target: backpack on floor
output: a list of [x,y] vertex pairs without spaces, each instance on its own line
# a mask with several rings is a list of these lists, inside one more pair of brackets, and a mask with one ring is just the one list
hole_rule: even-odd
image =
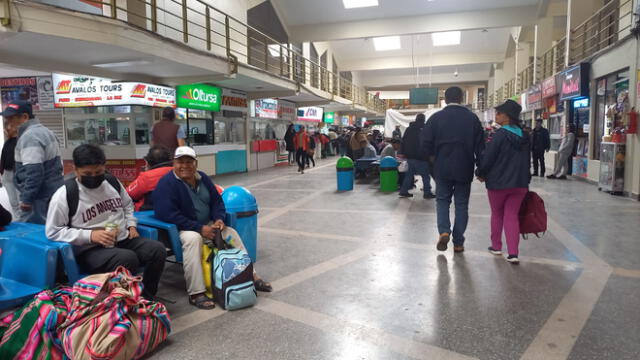
[[208,261],[210,264],[213,295],[214,300],[225,310],[236,310],[252,306],[256,303],[257,295],[253,280],[253,265],[247,252],[241,249],[233,248],[222,239],[221,231],[216,230],[214,241],[207,244],[212,247],[213,252],[209,256]]
[[538,238],[547,231],[547,214],[543,200],[536,192],[529,191],[525,196],[519,212],[520,234],[526,239],[528,234],[534,234]]

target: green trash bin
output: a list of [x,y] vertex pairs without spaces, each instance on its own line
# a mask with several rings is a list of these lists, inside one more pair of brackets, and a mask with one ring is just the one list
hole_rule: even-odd
[[388,156],[380,160],[380,165],[379,169],[380,175],[380,191],[385,192],[394,192],[398,190],[398,164],[395,158]]

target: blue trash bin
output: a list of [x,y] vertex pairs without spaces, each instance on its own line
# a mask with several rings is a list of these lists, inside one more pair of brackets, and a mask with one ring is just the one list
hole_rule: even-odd
[[344,191],[352,191],[354,186],[354,164],[352,160],[348,157],[341,157],[337,162],[336,168],[337,172],[337,190],[341,192]]
[[252,193],[245,188],[238,186],[233,186],[224,190],[222,197],[228,214],[235,222],[234,228],[238,233],[242,240],[250,257],[253,262],[257,262],[257,226],[258,208],[256,200]]

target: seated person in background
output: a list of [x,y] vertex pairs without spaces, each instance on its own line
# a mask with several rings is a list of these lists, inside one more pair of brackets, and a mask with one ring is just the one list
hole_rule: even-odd
[[[233,231],[233,238],[239,239],[235,230],[225,226],[224,219],[226,212],[222,198],[217,192],[211,179],[203,172],[197,171],[197,161],[195,151],[189,147],[179,147],[175,153],[173,163],[173,170],[160,179],[153,194],[153,200],[155,215],[159,220],[175,224],[179,230],[183,253],[183,266],[190,304],[202,309],[211,309],[215,307],[214,301],[205,295],[206,290],[201,263],[203,242],[204,238],[214,239],[214,229],[220,229],[224,239]],[[268,292],[272,290],[271,285],[261,279],[254,272],[254,282],[257,290]],[[242,243],[230,244],[238,248],[245,248]]]
[[376,149],[370,142],[366,140],[362,142],[362,145],[364,149],[364,154],[361,158],[366,159],[376,158],[377,156],[377,151]]
[[45,229],[48,238],[55,241],[69,242],[73,245],[76,258],[82,271],[91,274],[115,271],[118,266],[123,266],[134,274],[141,265],[145,267],[143,278],[144,290],[143,295],[150,299],[156,294],[166,258],[166,250],[163,243],[139,237],[137,230],[137,221],[133,215],[134,209],[132,200],[117,179],[105,171],[105,153],[98,146],[86,144],[76,147],[73,152],[73,160],[75,168],[75,177],[65,181],[65,185],[61,187],[55,192],[49,205]]
[[4,227],[10,224],[12,220],[12,215],[10,214],[12,213],[7,210],[1,205],[0,206],[0,231],[5,229],[4,228]]
[[382,150],[381,154],[381,158],[383,158],[389,156],[396,158],[397,154],[397,153],[400,149],[401,141],[395,138],[390,141],[390,143]]
[[135,211],[142,211],[153,210],[152,198],[151,195],[159,180],[165,175],[173,169],[172,159],[172,155],[170,151],[166,146],[157,144],[151,147],[144,159],[146,163],[146,171],[142,172],[127,188],[126,190],[129,195],[135,202]]

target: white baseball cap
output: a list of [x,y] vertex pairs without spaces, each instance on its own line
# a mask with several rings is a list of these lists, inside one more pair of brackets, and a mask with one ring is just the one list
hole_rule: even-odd
[[186,156],[190,157],[194,159],[197,159],[195,151],[190,147],[186,146],[182,146],[177,148],[175,152],[174,159],[180,158],[181,157]]

